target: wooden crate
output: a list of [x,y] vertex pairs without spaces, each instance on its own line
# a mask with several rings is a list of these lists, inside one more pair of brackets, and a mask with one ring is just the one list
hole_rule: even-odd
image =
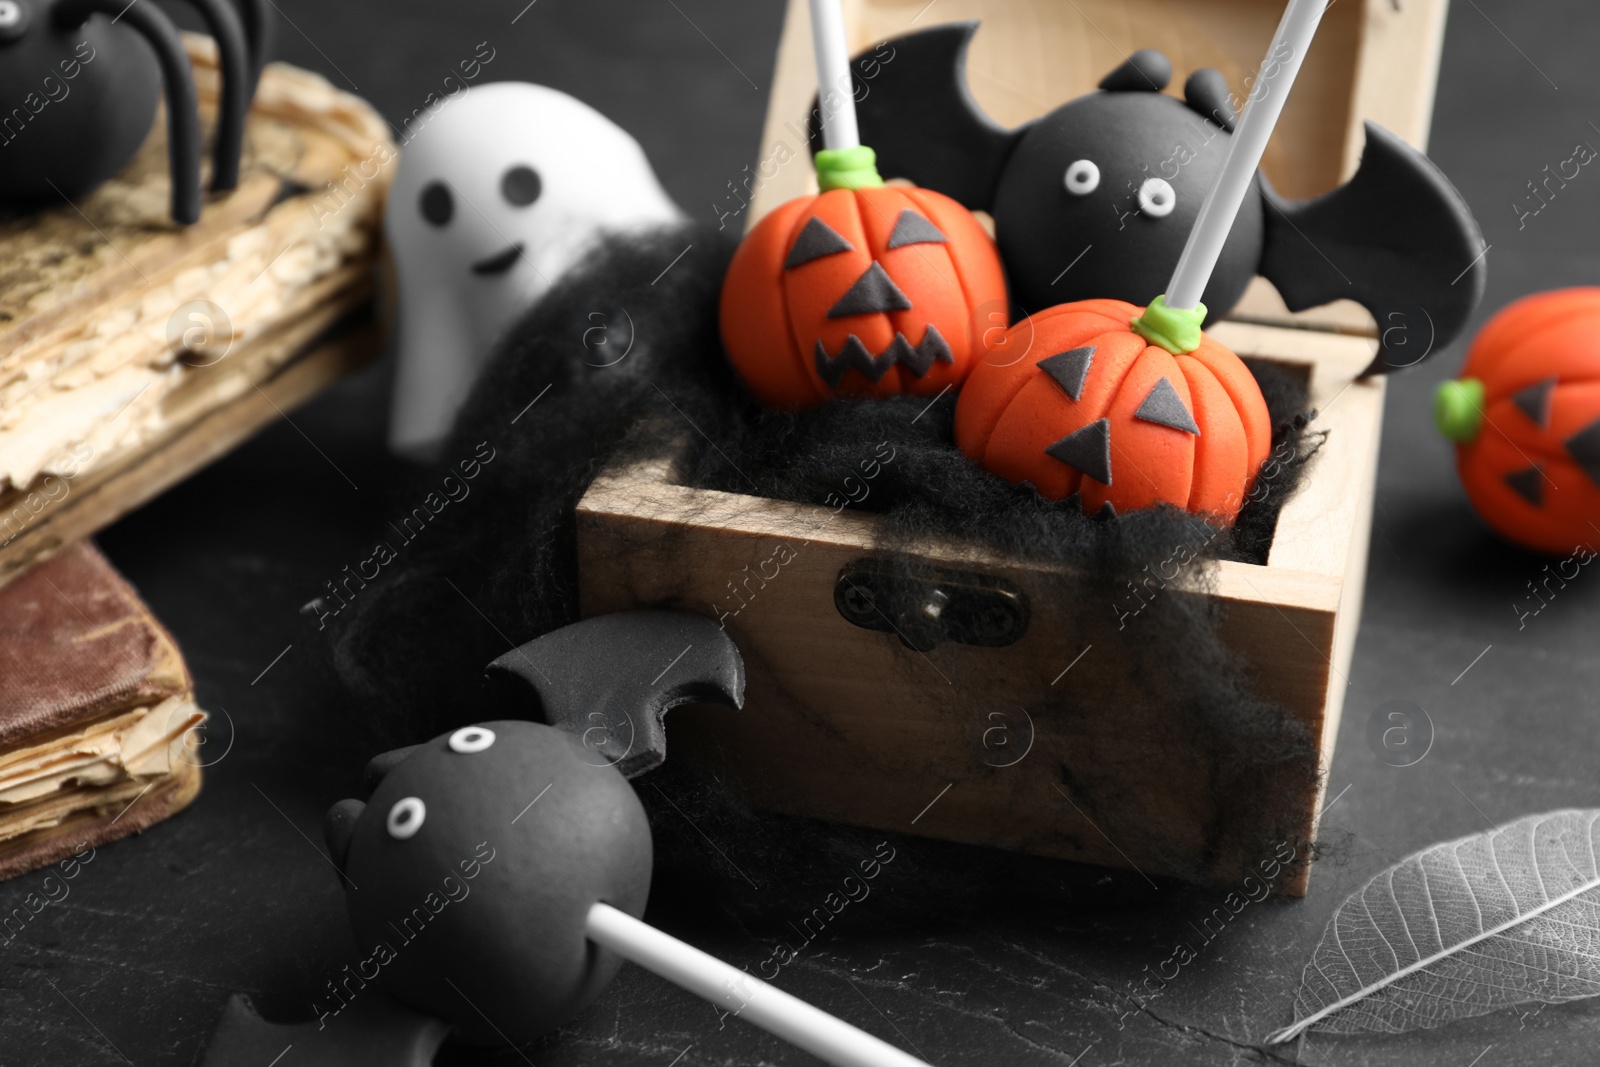
[[[724,621],[745,656],[749,677],[744,711],[695,707],[669,715],[669,749],[725,767],[763,808],[1139,870],[1148,875],[1205,869],[1208,880],[1236,884],[1261,857],[1233,847],[1203,859],[1207,826],[1220,806],[1193,754],[1172,751],[1157,710],[1114,700],[1125,666],[1110,648],[1065,670],[1085,647],[1084,606],[1054,602],[1034,572],[1012,561],[937,543],[915,547],[913,557],[930,566],[1000,578],[1022,591],[1032,615],[1022,639],[1002,649],[944,643],[921,659],[907,657],[896,634],[864,630],[841,617],[833,593],[842,568],[873,556],[875,519],[870,514],[698,489],[680,484],[672,461],[613,467],[596,480],[577,507],[580,587],[585,616],[643,607],[673,607],[717,616],[751,572],[780,574],[751,587],[747,605]],[[1225,322],[1213,334],[1240,354],[1298,368],[1306,375],[1326,438],[1301,491],[1284,505],[1266,566],[1220,562],[1205,589],[1178,595],[1213,595],[1225,605],[1220,637],[1244,659],[1260,696],[1282,705],[1319,740],[1324,759],[1331,758],[1360,611],[1384,390],[1383,380],[1352,380],[1373,356],[1374,342],[1350,335]],[[1084,720],[1035,719],[1029,756],[1008,767],[984,737],[994,710],[1034,708],[1056,683],[1106,695],[1103,713]],[[1294,803],[1301,840],[1314,840],[1320,790],[1299,782]],[[1100,795],[1070,797],[1059,789],[1063,765]],[[1305,869],[1284,890],[1304,892]],[[1021,719],[1008,724],[1023,745]]]
[[[577,508],[581,593],[584,614],[666,605],[718,616],[730,589],[787,547],[792,556],[726,624],[747,658],[749,699],[743,712],[695,707],[669,716],[669,747],[725,768],[760,806],[778,811],[1100,864],[1238,885],[1262,857],[1248,832],[1220,841],[1207,829],[1231,798],[1217,797],[1204,756],[1171,744],[1158,708],[1123,700],[1128,666],[1113,647],[1079,657],[1093,628],[1085,614],[1108,606],[1061,603],[1045,594],[1042,576],[1017,562],[953,545],[928,543],[910,550],[921,564],[1009,583],[1032,607],[1024,637],[1003,648],[944,643],[921,658],[908,657],[897,636],[852,625],[834,601],[841,570],[871,557],[876,543],[872,515],[685,487],[670,459],[612,468],[597,479]],[[1320,771],[1331,760],[1360,616],[1385,382],[1355,379],[1376,351],[1366,310],[1348,301],[1291,316],[1269,284],[1258,278],[1237,310],[1211,333],[1240,354],[1304,372],[1326,441],[1280,516],[1266,565],[1224,562],[1179,595],[1214,597],[1221,606],[1220,638],[1245,663],[1258,695],[1281,706],[1320,741]],[[1263,53],[1282,9],[1280,0],[1074,0],[939,0],[844,0],[853,50],[932,22],[982,17],[969,62],[978,101],[1000,122],[1017,124],[1085,91],[1138,46],[1166,50],[1181,78],[1197,66],[1216,66],[1237,92]],[[1334,187],[1357,167],[1366,117],[1421,147],[1426,136],[1445,9],[1443,0],[1363,0],[1330,8],[1266,158],[1267,173],[1284,193],[1303,198]],[[815,85],[805,0],[791,0],[760,158],[785,140],[792,151]],[[1054,685],[1075,686],[1104,711],[1030,720],[1028,756],[1007,767],[984,738],[996,712],[1036,707]],[[1260,797],[1289,802],[1299,843],[1314,840],[1323,784],[1300,776],[1256,782]],[[778,203],[815,187],[810,169],[796,162],[755,190],[747,225]],[[1281,890],[1303,894],[1310,868],[1301,864]]]
[[[140,153],[120,174],[79,200],[0,224],[0,584],[120,517],[212,461],[376,354],[381,344],[371,311],[382,211],[396,153],[385,122],[366,103],[306,71],[275,62],[264,69],[247,125],[239,186],[228,194],[207,194],[200,221],[178,228],[167,217],[169,189],[165,118],[159,114]],[[230,320],[231,345],[220,358],[180,360],[168,323],[201,300],[220,307]],[[213,126],[221,79],[211,39],[186,35],[206,132]]]

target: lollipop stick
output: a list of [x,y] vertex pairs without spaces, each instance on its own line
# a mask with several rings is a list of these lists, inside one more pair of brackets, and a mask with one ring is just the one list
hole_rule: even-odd
[[1326,6],[1327,0],[1290,0],[1283,16],[1231,141],[1219,176],[1207,194],[1165,293],[1165,304],[1168,309],[1185,310],[1196,308],[1221,252]]
[[838,1067],[929,1067],[926,1063],[744,972],[730,966],[604,903],[595,903],[587,915],[586,934],[590,940],[708,1000]]
[[849,71],[849,61],[843,18],[839,0],[810,0],[810,11],[819,93],[818,99],[825,148],[832,150],[854,148],[860,144],[853,95],[853,85]]

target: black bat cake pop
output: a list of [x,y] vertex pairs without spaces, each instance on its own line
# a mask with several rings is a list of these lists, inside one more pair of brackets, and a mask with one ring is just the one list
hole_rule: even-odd
[[[1182,101],[1165,94],[1173,66],[1159,51],[1139,50],[1100,82],[1100,91],[1069,101],[1033,122],[1007,130],[982,113],[969,91],[964,71],[967,49],[978,22],[946,24],[890,40],[852,63],[861,137],[876,148],[879,172],[945,193],[969,208],[991,212],[1012,298],[1025,312],[1092,297],[1113,297],[1143,306],[1162,291],[1224,157],[1236,117],[1224,76],[1212,69],[1195,70],[1185,81]],[[1213,319],[1232,309],[1257,272],[1272,281],[1292,311],[1347,297],[1367,307],[1379,324],[1380,350],[1368,373],[1412,365],[1459,334],[1486,284],[1480,232],[1463,199],[1430,160],[1381,126],[1368,122],[1361,166],[1348,183],[1319,198],[1299,202],[1280,196],[1258,172],[1202,298]]]
[[314,1023],[282,1025],[263,1022],[243,997],[232,999],[207,1049],[206,1067],[271,1061],[289,1045],[297,1057],[283,1067],[337,1067],[380,1062],[425,1067],[449,1034],[475,1045],[522,1045],[547,1033],[589,1006],[628,958],[833,1063],[855,1067],[927,1067],[900,1050],[640,922],[650,888],[653,851],[648,819],[626,776],[654,768],[665,755],[661,718],[668,708],[693,700],[743,704],[743,661],[725,630],[707,618],[677,612],[638,612],[586,620],[527,643],[491,665],[527,711],[557,725],[512,718],[471,725],[371,760],[367,769],[368,801],[342,800],[327,812],[324,834],[342,879],[357,945],[369,952]]
[[350,917],[358,946],[388,944],[393,952],[380,971],[383,990],[404,1003],[456,1021],[461,1040],[480,1045],[522,1044],[544,1034],[586,1007],[613,977],[623,960],[591,945],[583,933],[588,909],[601,900],[638,918],[648,898],[653,854],[648,820],[628,781],[566,731],[533,722],[508,720],[470,726],[375,761],[370,772],[376,784],[367,802],[344,800],[329,811],[325,825],[330,849],[346,880]]

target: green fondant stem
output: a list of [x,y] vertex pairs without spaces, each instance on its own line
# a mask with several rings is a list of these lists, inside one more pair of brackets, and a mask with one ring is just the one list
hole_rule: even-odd
[[876,158],[874,150],[866,145],[839,149],[824,149],[817,152],[814,159],[820,191],[825,192],[835,189],[854,189],[883,186],[884,182],[876,169]]
[[1201,327],[1206,315],[1204,303],[1198,303],[1192,309],[1175,309],[1167,306],[1165,296],[1161,295],[1153,299],[1143,313],[1130,321],[1131,328],[1152,344],[1160,347],[1175,355],[1191,352],[1199,347],[1203,335]]
[[1440,384],[1435,395],[1433,412],[1436,425],[1444,437],[1459,443],[1469,443],[1477,438],[1482,427],[1485,390],[1483,382],[1473,378],[1445,380]]

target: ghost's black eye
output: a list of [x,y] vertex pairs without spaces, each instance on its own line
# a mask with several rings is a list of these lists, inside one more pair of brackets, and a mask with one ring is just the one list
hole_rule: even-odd
[[532,204],[540,196],[542,189],[542,182],[537,171],[527,165],[517,165],[507,170],[501,180],[501,192],[506,201],[515,206],[522,207]]
[[436,227],[447,226],[453,215],[453,198],[447,186],[443,182],[435,181],[424,187],[420,200],[420,210],[425,220]]

